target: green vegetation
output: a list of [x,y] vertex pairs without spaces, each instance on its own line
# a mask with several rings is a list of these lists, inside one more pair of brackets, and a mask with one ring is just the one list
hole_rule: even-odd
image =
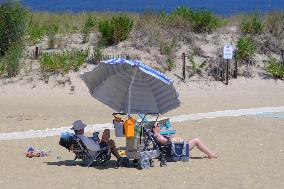
[[250,38],[246,37],[240,37],[237,43],[237,59],[238,59],[242,61],[247,61],[251,59],[254,55],[256,51],[256,47],[255,46],[253,43]]
[[175,67],[175,63],[173,59],[169,57],[168,57],[166,61],[167,65],[168,71],[170,71]]
[[102,48],[96,47],[94,52],[95,60],[95,64],[99,64],[103,57],[103,53],[101,49]]
[[0,57],[4,56],[5,52],[10,48],[13,43],[17,42],[22,41],[27,28],[27,21],[28,11],[18,3],[17,3],[13,1],[7,1],[1,5],[0,8],[0,21],[1,19],[0,26]]
[[167,69],[170,71],[175,67],[174,57],[174,53],[176,46],[176,40],[174,36],[171,41],[171,42],[164,41],[160,41],[159,48],[160,46],[160,51],[161,55],[166,55],[167,59],[166,61],[167,65]]
[[201,63],[202,64],[197,64],[194,60],[194,54],[192,54],[189,58],[189,62],[191,66],[191,76],[194,76],[196,74],[200,75],[202,71],[202,70],[205,66],[207,62],[206,60]]
[[14,43],[16,44],[12,44],[11,48],[5,52],[5,56],[3,56],[0,60],[0,75],[5,74],[7,73],[8,77],[13,77],[17,75],[19,73],[20,69],[20,62],[19,62],[22,56],[22,52],[24,47],[22,43]]
[[55,24],[50,24],[52,25],[48,25],[47,28],[48,43],[48,47],[51,49],[54,48],[56,40],[55,34],[56,36],[57,32],[58,34],[59,26]]
[[96,18],[91,15],[88,15],[85,21],[85,23],[82,31],[83,35],[83,39],[84,37],[83,41],[85,42],[89,39],[87,39],[90,32],[91,32],[95,30],[96,22]]
[[133,25],[133,21],[129,18],[129,16],[121,14],[122,15],[112,17],[112,19],[110,20],[100,21],[99,24],[99,32],[101,33],[103,42],[104,44],[109,45],[117,44],[122,41],[127,39],[129,34],[131,30]]
[[284,79],[284,62],[277,61],[277,59],[273,57],[269,57],[268,61],[267,62],[266,69],[269,75],[270,75],[277,79]]
[[[106,12],[104,13],[95,12],[81,13],[75,14],[67,12],[61,13],[39,12],[33,12],[32,15],[32,23],[37,25],[41,27],[45,27],[51,24],[55,24],[59,26],[58,34],[59,33],[66,33],[66,34],[82,32],[82,30],[84,27],[89,16],[90,17],[96,20],[96,24],[99,21],[108,20],[115,16],[119,16],[121,14],[117,13]],[[139,16],[140,15],[136,14],[127,13],[127,15],[133,19],[135,21],[139,20]]]
[[183,7],[179,7],[174,11],[173,11],[167,16],[165,12],[161,12],[160,17],[162,20],[166,20],[166,25],[169,27],[186,28],[191,28],[192,24],[192,10],[186,7],[185,7],[181,6]]
[[[222,26],[222,20],[211,12],[207,10],[192,10],[186,7],[178,7],[176,10],[171,12],[168,17],[171,25],[174,25],[182,27],[183,26],[185,27],[190,26],[194,32],[200,33],[208,33],[213,31]],[[163,11],[160,15],[161,18],[167,18],[166,14]]]
[[242,20],[241,26],[241,30],[244,34],[255,35],[263,33],[263,24],[261,20],[259,19],[257,15],[251,15],[253,16],[248,16]]
[[62,73],[67,73],[71,70],[76,71],[78,71],[80,67],[84,62],[89,54],[87,52],[75,51],[74,51],[72,52],[64,52],[60,54],[48,55],[50,54],[43,54],[40,59],[40,63],[41,69],[43,72]]
[[4,61],[1,59],[0,62],[0,76],[3,75],[6,71],[6,67],[4,66],[6,66]]
[[275,37],[279,38],[284,32],[284,12],[270,12],[272,13],[268,13],[265,17],[264,25],[266,30],[270,33]]
[[19,62],[22,56],[23,49],[24,47],[22,43],[15,43],[6,53],[3,59],[6,63],[6,70],[8,74],[8,77],[14,77],[19,73],[20,69],[20,62]]
[[41,12],[31,13],[31,25],[34,25],[44,29],[45,30],[44,34],[46,35],[48,26],[53,25],[57,25],[58,27],[57,33],[65,33],[67,34],[70,33],[75,33],[80,31],[79,28],[82,28],[85,20],[86,14],[78,14],[80,15],[74,14],[74,15],[70,13],[55,13]]
[[[193,14],[193,11],[190,9],[186,7],[182,6],[180,7],[179,7],[174,11],[171,12],[169,16],[171,17],[169,18],[182,17],[184,19],[190,20]],[[165,13],[162,15],[166,15]]]
[[192,18],[192,22],[193,30],[196,32],[200,32],[204,33],[207,32],[211,32],[215,30],[221,26],[221,22],[220,18],[219,18],[215,15],[209,11],[204,10],[200,10],[200,11],[193,12]]
[[27,9],[22,6],[17,2],[13,1],[4,1],[4,3],[0,4],[0,50],[0,73],[7,73],[10,78],[17,75],[19,71],[20,67],[19,62],[22,54],[24,38],[27,28],[28,13]]
[[161,55],[170,55],[172,51],[173,47],[174,49],[174,44],[172,43],[170,43],[166,41],[160,41],[159,47]]
[[46,32],[46,28],[44,27],[39,26],[38,24],[34,24],[30,23],[29,27],[28,32],[29,41],[33,44],[38,43],[44,36]]

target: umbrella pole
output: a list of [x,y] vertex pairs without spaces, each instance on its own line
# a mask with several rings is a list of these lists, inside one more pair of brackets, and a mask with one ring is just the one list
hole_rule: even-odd
[[128,106],[128,119],[130,116],[130,103],[131,99],[130,101],[131,97],[131,92],[133,84],[135,80],[137,69],[136,67],[133,75],[131,78],[131,82],[130,85],[128,89],[129,89],[129,93]]

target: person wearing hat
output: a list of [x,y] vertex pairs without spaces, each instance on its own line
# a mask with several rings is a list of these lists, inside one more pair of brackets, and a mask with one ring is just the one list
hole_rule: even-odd
[[81,140],[84,144],[88,150],[93,151],[99,151],[101,146],[102,147],[109,146],[111,150],[111,153],[117,158],[118,162],[118,163],[125,159],[120,156],[115,144],[115,142],[111,139],[110,138],[110,131],[109,129],[105,129],[103,132],[102,137],[100,142],[94,140],[84,135],[84,128],[88,125],[84,124],[81,120],[77,120],[73,122],[73,125],[71,129],[74,130],[76,136],[81,139]]

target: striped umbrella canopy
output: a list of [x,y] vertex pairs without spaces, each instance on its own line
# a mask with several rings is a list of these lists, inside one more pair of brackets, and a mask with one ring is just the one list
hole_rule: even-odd
[[107,105],[116,111],[130,114],[147,113],[158,113],[162,114],[179,107],[180,103],[177,92],[176,91],[171,80],[162,73],[139,61],[118,58],[112,59],[103,62],[90,71],[81,74],[81,78],[87,86],[91,95],[103,103]]

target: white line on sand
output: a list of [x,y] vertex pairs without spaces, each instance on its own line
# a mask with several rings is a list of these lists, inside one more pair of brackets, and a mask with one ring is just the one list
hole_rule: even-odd
[[[284,106],[279,106],[281,107],[266,107],[258,108],[244,109],[230,110],[211,112],[206,113],[202,113],[183,115],[170,117],[171,122],[180,122],[190,120],[197,120],[209,118],[228,117],[234,117],[238,116],[251,115],[265,113],[269,113],[284,112]],[[36,138],[52,136],[60,135],[63,132],[70,132],[70,126],[66,127],[54,128],[48,129],[48,128],[44,130],[34,130],[19,132],[5,133],[1,133],[0,136],[0,140],[26,139],[27,138]],[[104,123],[106,124],[102,124],[88,125],[86,128],[86,132],[94,132],[92,131],[97,130],[99,131],[107,128],[112,129],[113,127],[112,123]]]

